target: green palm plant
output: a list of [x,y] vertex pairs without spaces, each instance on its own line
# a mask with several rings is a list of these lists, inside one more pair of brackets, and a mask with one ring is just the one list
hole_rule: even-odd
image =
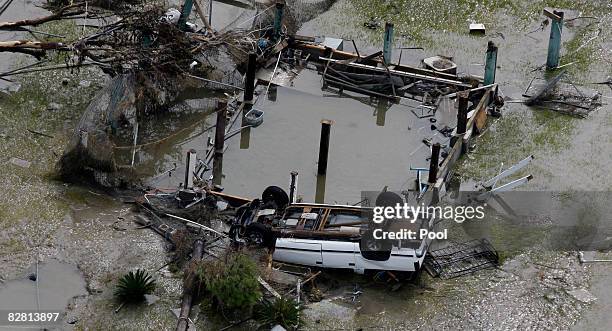
[[301,316],[301,312],[304,308],[294,300],[289,298],[281,297],[273,301],[263,300],[254,307],[254,318],[264,327],[270,327],[277,324],[288,330],[296,330],[305,324]]
[[145,300],[144,294],[151,294],[154,290],[156,286],[156,282],[152,278],[145,270],[138,269],[135,273],[131,271],[119,279],[114,295],[123,303],[135,303]]

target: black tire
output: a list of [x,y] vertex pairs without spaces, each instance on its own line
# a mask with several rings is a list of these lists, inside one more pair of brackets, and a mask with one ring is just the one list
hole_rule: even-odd
[[263,191],[262,196],[262,201],[267,204],[273,201],[278,209],[283,209],[287,206],[289,202],[289,198],[287,193],[281,188],[277,186],[269,186]]
[[377,196],[376,201],[376,206],[389,207],[394,207],[398,204],[401,204],[400,205],[404,202],[402,198],[397,194],[396,193],[387,191],[388,192],[382,192]]
[[248,225],[245,232],[245,238],[249,243],[254,244],[261,247],[269,246],[271,239],[271,232],[269,228],[265,225],[260,223],[253,223]]
[[392,246],[385,240],[378,240],[374,238],[372,232],[368,230],[362,237],[360,241],[360,248],[361,254],[365,259],[377,261],[386,261],[390,258]]

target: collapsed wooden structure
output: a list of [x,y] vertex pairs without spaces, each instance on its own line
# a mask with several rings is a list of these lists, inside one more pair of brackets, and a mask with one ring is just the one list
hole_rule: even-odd
[[[367,56],[334,49],[315,42],[314,38],[301,36],[293,36],[289,47],[301,52],[317,63],[318,72],[322,76],[323,88],[335,88],[341,95],[345,90],[379,99],[385,99],[393,103],[400,103],[406,101],[419,103],[426,111],[421,115],[414,113],[418,117],[433,117],[438,109],[449,105],[442,100],[451,100],[457,103],[456,116],[456,125],[449,134],[451,139],[446,153],[441,155],[440,144],[431,145],[432,154],[429,166],[427,179],[422,181],[417,175],[417,188],[421,191],[419,195],[425,204],[437,203],[439,195],[450,175],[454,164],[462,154],[467,153],[474,137],[484,129],[489,115],[500,116],[499,107],[503,106],[503,99],[499,92],[498,86],[494,81],[494,72],[485,72],[485,79],[475,76],[463,76],[429,69],[389,63],[384,59],[384,50]],[[490,42],[487,49],[487,61],[496,61],[497,48]]]

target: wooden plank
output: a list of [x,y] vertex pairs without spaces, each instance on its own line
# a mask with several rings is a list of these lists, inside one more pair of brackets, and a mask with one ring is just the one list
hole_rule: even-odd
[[487,112],[485,111],[480,111],[476,113],[475,118],[475,127],[478,133],[482,132],[483,129],[486,124],[487,118]]
[[[457,75],[450,74],[422,68],[418,68],[398,64],[394,66],[394,70],[402,72],[410,73],[433,76],[453,80],[458,79]],[[322,56],[325,50],[324,46],[302,43],[299,42],[292,44],[292,48],[301,49],[313,53],[317,53],[316,56]],[[333,50],[333,57],[340,60],[345,60],[357,58],[360,58],[362,62],[366,60],[362,55],[344,51]],[[382,61],[378,59],[373,59],[368,61],[374,65],[379,63],[382,64]],[[302,35],[300,38],[304,38]]]
[[[389,69],[389,72],[394,75],[398,76],[430,81],[445,84],[461,87],[468,89],[473,86],[464,83],[460,81],[419,74],[412,73],[399,71],[394,69]],[[349,63],[344,65],[354,68],[378,73],[383,74],[387,74],[387,68],[381,68],[359,63]],[[322,60],[329,61],[332,63],[339,63],[341,61],[327,58],[319,58]]]
[[[451,150],[449,154],[444,160],[441,166],[439,167],[438,178],[434,186],[434,187],[439,188],[444,184],[445,178],[461,155],[463,142],[460,138],[455,144]],[[430,188],[431,190],[431,185]]]
[[554,20],[559,20],[563,19],[561,17],[557,15],[553,12],[546,8],[543,9],[543,14],[548,17]]
[[489,103],[490,96],[493,92],[493,89],[489,89],[483,96],[480,101],[475,110],[475,113],[469,118],[467,126],[467,131],[463,138],[464,144],[467,144],[472,135],[475,121],[478,116],[480,112],[484,112],[484,116],[486,117],[486,110]]
[[209,194],[217,196],[225,200],[233,207],[238,207],[247,203],[251,202],[253,200],[246,198],[242,197],[214,191],[207,191],[207,194]]
[[259,275],[257,279],[259,283],[275,297],[280,299],[281,297],[281,295],[264,280],[263,280]]
[[223,3],[229,5],[244,9],[254,9],[254,3],[251,2],[246,0],[214,0],[217,2]]

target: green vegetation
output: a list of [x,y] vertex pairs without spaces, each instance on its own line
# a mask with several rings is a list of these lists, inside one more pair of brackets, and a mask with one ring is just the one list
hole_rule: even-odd
[[[409,35],[411,39],[423,42],[431,38],[430,32],[435,31],[460,32],[465,31],[467,22],[472,21],[482,23],[491,28],[499,25],[499,14],[506,14],[514,17],[513,26],[522,29],[533,21],[541,18],[542,9],[546,7],[580,10],[583,16],[596,12],[600,6],[605,6],[594,1],[578,0],[540,0],[521,2],[510,0],[467,0],[451,1],[441,0],[419,1],[405,0],[383,1],[359,0],[348,0],[356,9],[350,13],[361,13],[363,20],[374,18],[395,23],[398,35],[404,34]],[[381,31],[376,31],[379,40]]]
[[254,315],[255,320],[260,323],[262,328],[268,328],[278,324],[289,330],[296,330],[304,325],[304,322],[301,317],[301,312],[303,308],[297,303],[293,299],[282,297],[272,301],[262,300],[262,302],[255,306]]
[[241,253],[230,253],[223,259],[211,262],[201,263],[191,269],[191,271],[222,308],[235,309],[249,309],[260,299],[262,295],[259,289],[258,276],[258,270],[254,261],[249,257]]
[[131,271],[120,279],[116,288],[115,295],[121,302],[128,303],[137,303],[143,301],[145,294],[151,294],[155,289],[156,283],[148,273],[145,270],[139,269],[135,273]]

